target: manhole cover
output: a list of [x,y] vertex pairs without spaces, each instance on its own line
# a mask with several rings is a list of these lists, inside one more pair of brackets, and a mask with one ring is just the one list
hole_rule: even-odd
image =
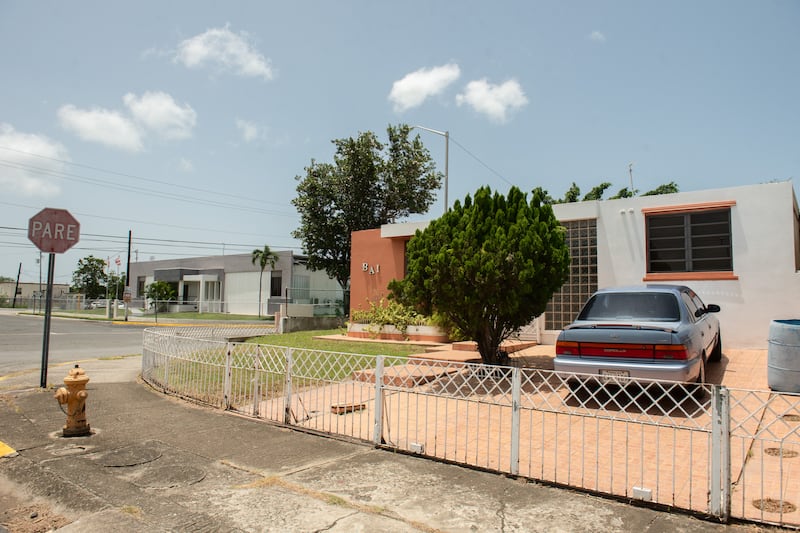
[[779,448],[772,447],[764,449],[764,454],[766,455],[787,458],[795,458],[798,456],[798,452],[794,450],[790,450]]
[[785,421],[796,422],[800,422],[800,415],[792,414],[786,414],[782,415],[782,417]]
[[790,513],[796,511],[796,506],[790,502],[778,500],[770,498],[763,499],[757,499],[752,502],[755,507],[765,512],[774,513]]
[[175,465],[156,468],[150,468],[135,480],[134,484],[142,488],[146,488],[163,489],[189,485],[202,481],[205,477],[205,471],[199,468]]
[[138,465],[151,462],[161,457],[162,453],[158,450],[151,447],[131,446],[109,452],[100,458],[99,462],[106,467],[125,467]]

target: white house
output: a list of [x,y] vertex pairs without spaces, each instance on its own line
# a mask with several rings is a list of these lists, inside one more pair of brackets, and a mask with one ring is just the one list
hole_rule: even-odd
[[277,259],[274,268],[268,265],[262,274],[259,264],[253,264],[251,254],[240,254],[172,259],[131,263],[131,290],[133,299],[143,299],[148,286],[155,281],[163,281],[172,285],[177,295],[173,310],[195,310],[199,312],[222,312],[236,314],[259,315],[259,281],[261,277],[261,314],[272,314],[278,311],[282,304],[287,304],[288,315],[297,317],[335,314],[336,307],[341,305],[342,291],[338,283],[322,271],[313,272],[307,268],[305,256],[294,255],[291,251],[276,251]]
[[[579,202],[553,205],[554,213],[567,230],[567,241],[572,259],[569,281],[553,297],[544,315],[536,323],[540,342],[553,343],[559,331],[573,320],[589,296],[600,287],[652,283],[684,284],[693,288],[705,302],[719,304],[722,309],[719,315],[725,347],[766,348],[771,320],[800,317],[800,214],[792,183],[786,181],[773,183],[623,199]],[[384,225],[372,240],[365,240],[364,250],[356,249],[360,239],[353,238],[351,288],[354,306],[362,300],[378,300],[385,292],[385,285],[376,286],[370,272],[360,269],[382,244],[410,239],[416,230],[424,228],[425,223]],[[397,264],[401,276],[405,261],[383,256],[382,265]],[[384,254],[404,254],[404,246],[383,246]]]
[[570,279],[551,303],[545,318],[545,334],[554,337],[558,330],[573,319],[586,297],[598,287],[648,283],[677,283],[691,286],[705,302],[719,304],[723,338],[725,346],[765,348],[767,344],[769,325],[773,319],[800,318],[800,214],[792,183],[785,181],[755,185],[614,200],[583,202],[554,205],[554,214],[568,228],[570,249],[573,259]]

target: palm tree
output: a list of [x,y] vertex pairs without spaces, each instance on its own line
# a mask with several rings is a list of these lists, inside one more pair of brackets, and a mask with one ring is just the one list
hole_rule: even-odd
[[255,249],[252,253],[252,265],[258,263],[260,267],[259,288],[258,313],[259,319],[261,316],[262,290],[262,283],[263,273],[268,263],[273,270],[278,257],[274,252],[273,253],[268,245],[264,245],[264,249]]

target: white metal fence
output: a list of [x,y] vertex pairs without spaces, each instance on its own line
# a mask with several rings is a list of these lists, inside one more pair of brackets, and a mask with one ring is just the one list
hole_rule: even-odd
[[482,365],[394,357],[358,355],[231,342],[191,336],[182,330],[146,330],[143,351],[143,378],[166,392],[290,426],[357,439],[400,450],[561,485],[703,513],[725,520],[731,517],[793,527],[800,527],[800,481],[800,396],[705,385],[632,381],[599,384],[551,371],[512,367],[488,368]]
[[[345,315],[344,302],[342,298],[318,297],[326,291],[314,291],[318,296],[301,298],[293,295],[307,296],[310,290],[300,291],[295,290],[290,293],[287,288],[287,297],[264,297],[260,305],[257,299],[245,299],[223,300],[219,299],[193,300],[155,300],[138,297],[131,300],[127,306],[130,312],[137,315],[153,315],[166,313],[196,312],[201,319],[203,314],[216,313],[251,315],[255,319],[258,315],[260,306],[262,315],[273,315],[278,312],[287,317],[341,317]],[[80,293],[54,297],[52,301],[53,312],[86,313],[99,313],[109,306],[124,309],[125,305],[121,297],[117,298],[86,299]],[[44,312],[46,300],[44,296],[13,298],[0,294],[0,307],[14,307],[18,309],[28,309],[34,312]]]

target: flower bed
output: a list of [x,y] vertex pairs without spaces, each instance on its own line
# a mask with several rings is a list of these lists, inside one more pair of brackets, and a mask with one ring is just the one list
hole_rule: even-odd
[[441,343],[448,342],[448,337],[441,329],[435,326],[421,326],[411,325],[407,327],[404,333],[392,325],[376,326],[376,325],[357,323],[350,323],[348,326],[347,336],[355,338],[363,338],[387,340],[404,341],[436,342]]

